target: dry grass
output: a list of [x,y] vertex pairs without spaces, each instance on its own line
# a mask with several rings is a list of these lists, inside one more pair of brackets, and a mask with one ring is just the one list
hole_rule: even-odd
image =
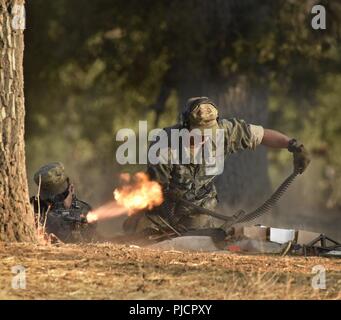
[[[112,244],[73,245],[47,246],[27,244],[8,244],[0,243],[0,299],[341,299],[341,259],[315,258],[241,255],[224,253],[199,253],[163,252]],[[316,265],[324,265],[327,271],[327,290],[317,291],[311,288],[312,268]],[[11,289],[12,274],[10,269],[16,265],[26,266],[27,289],[16,290]]]

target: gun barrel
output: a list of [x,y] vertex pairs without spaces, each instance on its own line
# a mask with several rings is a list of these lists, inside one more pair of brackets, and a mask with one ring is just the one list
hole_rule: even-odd
[[84,218],[80,217],[80,218],[69,216],[64,216],[64,218],[63,216],[64,220],[71,222],[82,223],[87,223],[87,222],[86,218]]
[[185,204],[191,207],[196,210],[200,213],[206,215],[208,215],[221,220],[228,222],[231,222],[235,219],[232,217],[226,216],[211,210],[198,206],[187,200],[182,198],[176,198],[175,201],[184,203]]

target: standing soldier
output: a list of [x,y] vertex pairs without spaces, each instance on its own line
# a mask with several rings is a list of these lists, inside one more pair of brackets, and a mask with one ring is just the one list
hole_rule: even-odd
[[[174,198],[182,198],[196,205],[213,211],[217,205],[217,193],[214,183],[215,176],[207,174],[207,163],[172,164],[170,159],[168,163],[148,164],[148,172],[151,178],[157,181],[162,185],[166,200],[162,206],[156,210],[156,216],[173,229],[183,231],[188,231],[215,227],[213,217],[195,214],[192,209],[182,203],[175,206]],[[213,133],[213,149],[217,146],[214,140],[216,129],[222,129],[224,133],[223,141],[225,158],[230,154],[246,149],[254,149],[261,144],[267,147],[276,148],[284,148],[293,153],[295,172],[302,174],[310,162],[308,153],[302,144],[277,131],[264,128],[258,125],[248,124],[244,121],[239,119],[220,119],[217,106],[208,97],[189,98],[184,111],[181,124],[165,129],[169,137],[172,129],[186,129],[191,130],[198,129],[203,133],[205,129],[211,129]],[[149,213],[129,217],[123,226],[128,233],[133,233],[152,228],[151,222],[148,218]],[[193,154],[196,146],[191,141],[190,146],[190,153]],[[201,144],[202,149],[207,140],[204,135]]]
[[55,162],[46,165],[40,168],[34,175],[34,180],[40,189],[37,196],[31,197],[31,202],[33,206],[37,225],[46,226],[46,233],[55,236],[60,240],[64,242],[83,242],[91,241],[94,237],[96,228],[95,224],[88,224],[86,218],[89,211],[91,211],[91,206],[85,202],[80,200],[76,197],[74,185],[70,183],[69,179],[65,173],[63,163]]

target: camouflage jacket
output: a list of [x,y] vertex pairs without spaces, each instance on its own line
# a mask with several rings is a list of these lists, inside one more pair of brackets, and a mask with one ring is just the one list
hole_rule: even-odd
[[[210,209],[214,209],[217,203],[217,192],[214,183],[215,175],[206,175],[207,164],[173,164],[170,162],[163,164],[148,164],[147,170],[152,179],[161,183],[165,192],[169,191],[174,192],[179,196],[197,205]],[[222,119],[218,121],[218,128],[224,130],[224,158],[231,154],[243,149],[255,149],[257,145],[261,142],[254,134],[251,128],[259,128],[264,129],[261,127],[247,124],[245,121],[236,119]],[[167,132],[169,138],[171,129],[181,129],[180,125],[163,129]]]

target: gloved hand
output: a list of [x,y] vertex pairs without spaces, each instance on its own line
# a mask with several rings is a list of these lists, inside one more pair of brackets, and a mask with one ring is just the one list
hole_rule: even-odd
[[303,144],[298,142],[296,139],[292,139],[289,143],[288,150],[293,153],[293,157],[294,169],[295,173],[297,173],[302,174],[306,169],[310,163],[311,161],[309,153],[305,148]]

